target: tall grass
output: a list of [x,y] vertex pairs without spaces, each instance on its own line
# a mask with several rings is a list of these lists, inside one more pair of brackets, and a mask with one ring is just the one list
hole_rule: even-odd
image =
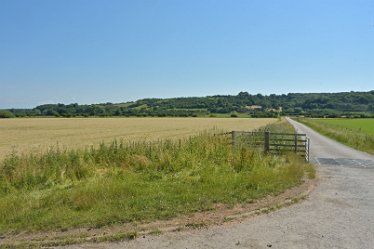
[[113,141],[110,145],[102,144],[96,148],[80,150],[71,150],[52,148],[45,153],[21,155],[13,153],[0,163],[0,232],[19,231],[24,230],[29,231],[53,229],[63,229],[82,226],[95,227],[116,223],[170,218],[180,214],[213,209],[216,202],[229,205],[248,202],[268,194],[276,194],[301,182],[305,168],[301,159],[290,155],[286,156],[266,155],[243,144],[232,146],[229,136],[216,135],[212,132],[205,132],[187,139],[175,140],[161,140],[153,142],[133,142]]
[[294,128],[290,123],[283,119],[279,119],[277,122],[269,124],[259,128],[258,131],[266,131],[282,133],[293,133],[295,132]]
[[374,135],[363,131],[359,129],[351,129],[340,126],[327,123],[322,120],[306,118],[298,118],[297,120],[302,123],[308,126],[322,134],[349,146],[369,153],[374,154]]

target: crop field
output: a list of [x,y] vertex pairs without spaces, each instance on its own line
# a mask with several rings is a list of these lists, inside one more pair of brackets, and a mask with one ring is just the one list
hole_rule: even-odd
[[374,119],[370,119],[366,118],[367,119],[315,119],[319,122],[334,126],[341,128],[345,128],[354,131],[361,132],[374,135]]
[[329,137],[354,148],[374,154],[374,119],[320,119],[300,118],[299,121],[309,126],[319,132]]
[[229,119],[225,118],[69,118],[27,118],[23,119],[0,119],[0,130],[1,134],[0,145],[0,160],[13,151],[19,153],[23,153],[44,151],[51,146],[56,146],[70,148],[78,148],[95,145],[95,146],[102,142],[112,142],[114,139],[121,140],[137,141],[142,140],[154,140],[168,138],[184,138],[198,133],[205,130],[211,130],[214,128],[225,131],[234,130],[251,130],[276,121],[276,119],[264,118],[257,119],[243,118],[233,118]]

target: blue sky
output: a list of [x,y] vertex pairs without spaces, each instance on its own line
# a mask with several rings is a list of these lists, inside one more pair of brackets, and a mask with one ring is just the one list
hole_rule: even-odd
[[0,108],[21,107],[31,107],[45,103],[83,103],[122,102],[149,97],[200,96],[219,94],[236,94],[241,91],[266,94],[274,93],[307,92],[365,91],[374,89],[374,0],[368,0],[160,0],[55,0],[0,0]]

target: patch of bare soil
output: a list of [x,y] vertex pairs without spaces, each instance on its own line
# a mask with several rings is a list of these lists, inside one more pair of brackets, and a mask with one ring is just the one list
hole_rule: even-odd
[[256,200],[252,203],[243,204],[229,207],[228,205],[217,204],[212,211],[203,212],[180,216],[169,220],[161,220],[150,222],[138,222],[119,224],[97,228],[78,228],[65,231],[58,231],[38,232],[32,233],[24,232],[16,234],[7,234],[0,236],[0,248],[15,247],[25,248],[34,247],[43,247],[72,244],[88,242],[117,241],[115,240],[133,239],[138,236],[143,236],[152,234],[156,234],[179,231],[187,229],[201,229],[211,225],[223,225],[226,223],[239,222],[243,219],[263,213],[267,213],[276,209],[290,205],[304,199],[313,189],[317,180],[313,179],[304,179],[303,183],[284,192],[277,195],[270,195],[260,199]]

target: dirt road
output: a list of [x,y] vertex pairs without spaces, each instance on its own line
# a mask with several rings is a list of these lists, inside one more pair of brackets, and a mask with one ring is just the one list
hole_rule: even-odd
[[190,248],[204,249],[211,248],[277,248],[291,249],[316,248],[340,248],[365,249],[374,248],[374,156],[354,150],[322,136],[301,124],[291,121],[299,132],[307,133],[311,140],[311,158],[316,164],[320,165],[318,170],[320,179],[318,186],[305,201],[287,208],[281,209],[271,213],[257,216],[238,223],[227,224],[220,226],[213,226],[206,229],[200,229],[163,234],[159,236],[148,236],[129,241],[114,243],[90,244],[70,246],[69,248],[177,248]]

